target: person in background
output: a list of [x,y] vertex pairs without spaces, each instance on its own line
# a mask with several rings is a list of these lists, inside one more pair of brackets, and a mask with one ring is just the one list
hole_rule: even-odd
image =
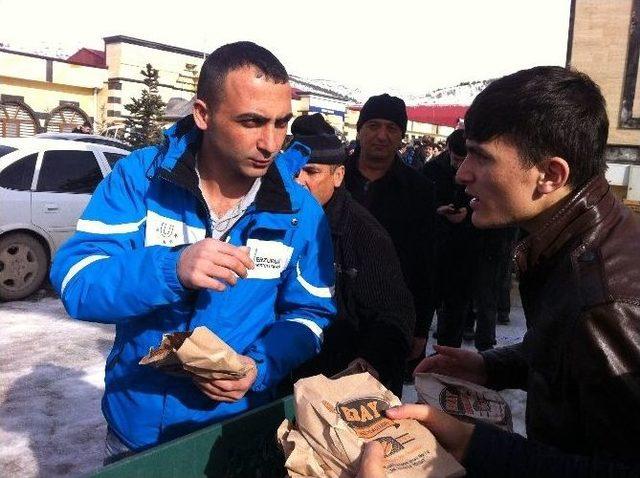
[[320,114],[297,117],[290,128],[294,139],[312,149],[308,161],[297,174],[297,182],[309,190],[322,206],[329,221],[333,243],[336,274],[335,294],[337,309],[336,319],[324,334],[324,342],[320,353],[293,373],[295,378],[321,373],[331,376],[358,362],[378,377],[383,384],[398,396],[402,394],[403,372],[405,361],[410,351],[415,321],[412,297],[403,279],[400,264],[391,239],[388,234],[370,213],[353,199],[343,186],[346,154],[340,141]]
[[434,312],[434,245],[435,239],[434,222],[435,214],[434,193],[432,183],[416,171],[402,162],[397,154],[407,127],[407,114],[404,100],[385,94],[368,98],[361,110],[357,124],[359,148],[346,162],[345,185],[355,200],[367,209],[387,231],[392,240],[399,259],[405,281],[412,295],[416,318],[411,351],[409,355],[410,369],[425,355],[426,339]]

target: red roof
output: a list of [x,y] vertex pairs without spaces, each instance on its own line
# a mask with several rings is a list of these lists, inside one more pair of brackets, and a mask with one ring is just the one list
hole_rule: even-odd
[[411,106],[407,107],[408,119],[412,121],[452,127],[456,127],[460,118],[464,118],[468,106],[456,105],[422,105],[420,106]]
[[292,99],[297,100],[301,99],[300,98],[301,93],[304,91],[297,88],[293,87],[291,88],[292,92],[291,95]]
[[79,64],[91,66],[102,67],[106,66],[106,61],[105,52],[103,51],[85,48],[82,48],[69,57],[67,60]]

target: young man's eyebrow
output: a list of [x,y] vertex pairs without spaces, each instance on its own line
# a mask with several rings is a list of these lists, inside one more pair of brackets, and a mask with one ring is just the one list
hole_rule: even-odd
[[467,151],[470,152],[477,154],[490,159],[493,159],[493,156],[485,149],[479,145],[475,144],[467,144]]

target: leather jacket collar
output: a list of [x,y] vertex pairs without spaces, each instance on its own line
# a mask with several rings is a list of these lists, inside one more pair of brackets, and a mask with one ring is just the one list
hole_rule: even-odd
[[[610,187],[604,175],[598,175],[573,192],[564,202],[563,206],[538,231],[530,235],[515,246],[514,257],[521,273],[525,272],[530,268],[534,267],[542,260],[551,257],[570,241],[602,221],[615,205],[615,197],[610,191]],[[589,242],[588,236],[584,241]]]

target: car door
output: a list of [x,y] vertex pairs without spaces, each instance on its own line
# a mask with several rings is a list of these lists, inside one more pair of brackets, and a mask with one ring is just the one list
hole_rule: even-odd
[[30,152],[24,155],[20,152],[16,152],[0,167],[0,233],[25,226],[31,224],[31,190],[34,172],[37,159],[37,152]]
[[43,152],[37,168],[37,183],[36,188],[32,195],[32,219],[34,224],[48,231],[52,238],[56,250],[75,230],[77,222],[85,208],[94,190],[103,177],[102,170],[93,151],[86,149],[72,149],[50,149]]

